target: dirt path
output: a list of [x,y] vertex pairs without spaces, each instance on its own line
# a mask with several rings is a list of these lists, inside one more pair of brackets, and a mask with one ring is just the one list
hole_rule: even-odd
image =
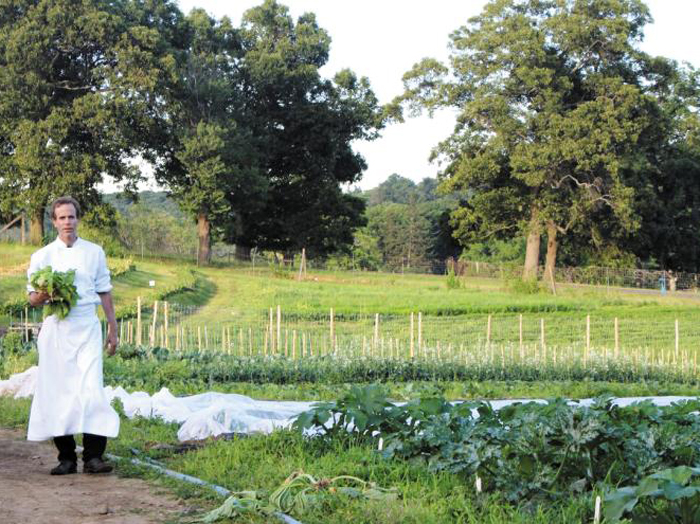
[[176,523],[193,517],[182,517],[187,511],[187,506],[173,497],[158,493],[156,488],[142,480],[130,478],[119,478],[116,474],[99,475],[77,474],[62,476],[51,476],[47,473],[57,463],[54,447],[49,443],[26,442],[23,432],[0,428],[0,524],[135,524]]

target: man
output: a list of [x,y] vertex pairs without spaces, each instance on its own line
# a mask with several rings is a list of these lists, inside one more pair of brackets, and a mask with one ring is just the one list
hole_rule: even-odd
[[[51,470],[52,476],[77,473],[77,458],[74,434],[83,432],[83,471],[87,473],[108,473],[113,467],[102,460],[108,437],[116,437],[119,429],[119,417],[110,405],[103,389],[102,356],[102,331],[96,312],[97,305],[101,303],[108,322],[107,349],[109,355],[114,355],[118,343],[116,333],[117,326],[110,292],[112,288],[105,255],[102,248],[77,236],[80,206],[72,197],[62,197],[54,201],[51,207],[52,222],[58,232],[57,240],[32,254],[28,275],[50,265],[54,271],[75,270],[75,284],[79,297],[77,304],[63,321],[52,315],[44,320],[38,338],[39,362],[38,378],[31,408],[27,439],[34,441],[53,439],[58,451],[59,465]],[[46,292],[38,292],[28,284],[29,302],[36,307],[46,303],[50,297]]]

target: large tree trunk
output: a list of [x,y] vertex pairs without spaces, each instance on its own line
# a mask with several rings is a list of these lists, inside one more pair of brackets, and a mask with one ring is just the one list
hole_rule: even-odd
[[554,272],[556,265],[556,260],[558,244],[557,239],[557,228],[553,221],[547,221],[547,238],[548,236],[546,258],[543,279],[549,282],[554,280]]
[[541,228],[539,220],[539,214],[537,208],[533,208],[532,210],[527,239],[526,251],[526,255],[523,273],[523,280],[536,279],[539,259]]
[[32,212],[30,220],[30,243],[37,246],[42,245],[43,241],[44,233],[44,226],[43,219],[44,217],[43,206],[40,211]]
[[206,214],[200,213],[198,216],[197,226],[199,245],[197,261],[198,265],[207,265],[210,263],[211,255],[211,237],[210,233],[211,225]]

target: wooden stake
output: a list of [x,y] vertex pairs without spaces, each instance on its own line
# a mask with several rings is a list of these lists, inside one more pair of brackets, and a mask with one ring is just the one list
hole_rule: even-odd
[[676,358],[675,356],[676,360],[679,352],[679,322],[677,318],[675,321],[675,352]]
[[379,339],[379,314],[375,314],[374,336],[373,346],[374,345],[376,347],[378,343]]
[[420,311],[418,314],[418,340],[417,338],[418,346],[418,352],[419,356],[424,355],[422,340],[422,314]]
[[[273,313],[273,309],[274,308],[270,307],[269,312],[269,335],[270,349],[270,353],[272,353],[274,349],[274,334]],[[267,348],[267,343],[265,343],[265,356],[268,353]]]
[[410,315],[410,358],[413,359],[414,357],[414,315],[413,311]]
[[588,359],[588,355],[590,352],[590,315],[587,315],[586,320],[586,360]]
[[523,334],[523,316],[521,313],[519,316],[519,347],[521,355],[521,361],[524,360],[524,355]]
[[202,343],[201,330],[201,326],[197,326],[198,340],[198,351],[201,352],[202,350]]
[[335,339],[334,326],[334,312],[332,307],[330,310],[330,339],[331,351],[334,351],[334,343]]
[[541,344],[542,348],[545,353],[545,362],[546,360],[546,354],[545,333],[544,320],[542,317],[540,322],[541,326]]
[[277,342],[276,349],[278,354],[281,353],[281,306],[277,304]]
[[222,352],[225,352],[227,348],[226,347],[226,335],[225,328],[226,327],[222,326],[221,331],[221,346]]
[[153,311],[152,328],[150,332],[151,333],[150,344],[152,348],[155,344],[156,328],[158,309],[158,301],[155,301],[154,304]]
[[491,342],[491,336],[492,316],[488,314],[487,323],[487,335],[486,340],[487,346],[490,346]]
[[614,354],[615,358],[618,358],[619,350],[619,324],[618,319],[616,316],[614,319]]
[[167,301],[165,301],[164,304],[164,319],[165,341],[165,347],[168,348],[169,346],[168,338],[169,320],[169,306]]
[[142,344],[142,339],[141,335],[142,331],[141,318],[142,318],[141,309],[141,299],[140,295],[137,299],[137,313],[136,336],[136,345],[141,346]]
[[293,330],[292,335],[292,360],[296,360],[296,330]]

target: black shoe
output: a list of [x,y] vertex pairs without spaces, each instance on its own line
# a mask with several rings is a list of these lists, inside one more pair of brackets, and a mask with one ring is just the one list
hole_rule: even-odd
[[53,468],[50,472],[51,475],[61,475],[72,474],[77,473],[77,466],[76,462],[63,460],[64,461],[60,461],[59,465]]
[[108,463],[104,462],[101,458],[95,457],[84,463],[83,469],[83,473],[99,474],[100,473],[110,473],[113,469],[113,465]]

